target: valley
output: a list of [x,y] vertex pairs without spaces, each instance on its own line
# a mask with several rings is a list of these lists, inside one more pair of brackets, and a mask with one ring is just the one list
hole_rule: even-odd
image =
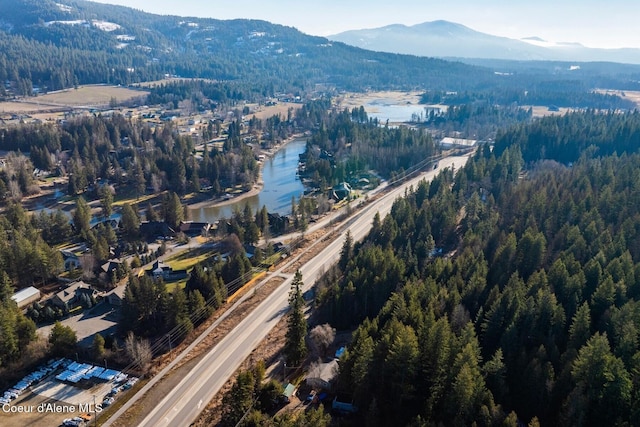
[[[547,5],[464,3],[465,7],[400,3],[390,9],[327,0],[324,4],[268,5],[254,0],[206,5],[184,0],[183,8],[200,16],[177,16],[160,3],[131,0],[132,7],[80,0],[0,1],[0,413],[2,426],[232,426],[327,427],[331,425],[438,426],[640,425],[640,180],[640,40],[619,25],[636,9],[628,3],[612,22],[609,8],[584,13],[599,20],[598,35],[559,3],[536,22]],[[560,42],[559,34],[584,37],[579,43]]]

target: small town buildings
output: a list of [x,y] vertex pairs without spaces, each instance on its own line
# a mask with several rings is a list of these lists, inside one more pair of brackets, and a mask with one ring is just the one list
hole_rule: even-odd
[[41,293],[37,288],[33,287],[28,287],[13,294],[11,297],[17,304],[20,309],[25,307],[34,302],[39,301],[41,297]]

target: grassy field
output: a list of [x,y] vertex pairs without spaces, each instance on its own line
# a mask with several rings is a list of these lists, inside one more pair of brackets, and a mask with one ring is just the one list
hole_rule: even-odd
[[157,197],[161,196],[165,192],[160,192],[162,193],[144,195],[139,197],[134,196],[124,195],[122,197],[116,196],[116,201],[113,202],[113,206],[118,206],[120,207],[127,203],[131,205],[136,203],[140,206],[148,201]]
[[175,289],[180,288],[184,289],[188,280],[188,278],[186,278],[181,280],[169,283],[166,283],[166,289],[168,293],[172,293]]
[[119,102],[129,100],[138,97],[143,97],[147,96],[149,92],[141,90],[135,90],[118,86],[96,85],[81,86],[77,89],[70,89],[66,90],[39,96],[33,99],[41,103],[60,104],[70,106],[93,105],[108,105],[113,97]]
[[69,89],[46,94],[35,97],[24,98],[17,101],[7,102],[0,103],[0,113],[34,113],[48,111],[55,109],[79,107],[107,107],[113,98],[118,102],[122,102],[141,97],[146,97],[149,92],[142,90],[136,90],[128,88],[116,86],[98,85],[88,85],[86,86],[81,86],[76,89]]
[[213,257],[218,252],[216,252],[199,248],[186,251],[169,258],[164,262],[174,270],[188,270],[197,264]]

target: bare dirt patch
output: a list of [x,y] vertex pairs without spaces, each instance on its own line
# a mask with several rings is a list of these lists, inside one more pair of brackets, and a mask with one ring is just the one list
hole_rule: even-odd
[[[295,256],[302,252],[302,255],[293,263],[282,271],[285,273],[290,274],[296,273],[295,272],[312,258],[316,256],[321,251],[332,242],[328,232],[326,229],[322,229],[304,236],[304,241],[302,247],[294,252],[291,256]],[[322,242],[317,243],[312,251],[306,249],[309,244],[319,240]]]

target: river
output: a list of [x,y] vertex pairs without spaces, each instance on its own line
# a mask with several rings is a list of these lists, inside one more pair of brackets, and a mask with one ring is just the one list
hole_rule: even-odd
[[265,205],[270,213],[288,214],[291,210],[291,199],[293,195],[297,200],[303,193],[304,187],[296,173],[300,154],[304,152],[306,144],[306,139],[297,139],[281,147],[272,157],[265,160],[262,171],[263,189],[258,195],[243,199],[237,202],[218,207],[203,207],[189,210],[189,219],[198,222],[214,222],[221,218],[229,218],[235,209],[243,210],[247,202],[253,212]]

